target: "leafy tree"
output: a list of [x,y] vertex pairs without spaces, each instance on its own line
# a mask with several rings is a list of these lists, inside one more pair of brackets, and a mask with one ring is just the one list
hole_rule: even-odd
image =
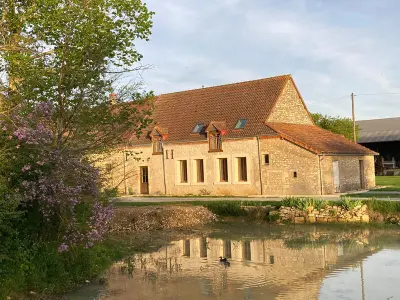
[[[317,113],[313,113],[315,114],[312,114],[313,119],[316,125],[324,129],[331,131],[331,132],[345,136],[349,140],[353,141],[353,123],[351,119],[349,118],[333,117]],[[358,130],[359,132],[358,125],[356,127],[356,136],[358,136]]]
[[[91,159],[122,143],[131,136],[140,135],[151,121],[152,93],[138,92],[136,84],[121,84],[121,74],[139,70],[138,64],[143,56],[136,50],[134,42],[138,39],[148,40],[151,32],[153,14],[141,0],[3,0],[0,5],[0,124],[0,156],[4,164],[0,166],[0,184],[4,182],[3,199],[0,203],[0,226],[6,227],[4,220],[17,209],[23,213],[23,231],[29,227],[29,235],[40,236],[41,241],[56,240],[62,243],[59,250],[63,251],[74,245],[90,246],[103,237],[112,213],[110,208],[100,202],[101,173],[93,166]],[[10,199],[19,199],[18,206],[12,204]]]
[[123,134],[128,129],[133,129],[132,134],[140,134],[149,122],[150,106],[143,103],[145,99],[151,98],[151,94],[147,93],[138,94],[135,86],[124,85],[118,92],[118,102],[135,97],[133,105],[119,105],[117,109],[110,109],[109,95],[115,87],[122,73],[139,69],[136,65],[143,56],[135,49],[134,41],[138,39],[149,39],[153,13],[139,0],[5,0],[1,8],[0,41],[1,69],[3,73],[0,94],[2,111],[9,111],[21,103],[28,112],[34,103],[43,102],[50,102],[55,109],[53,119],[54,142],[60,150],[67,146],[89,153],[104,149],[105,145],[110,147],[121,143]]

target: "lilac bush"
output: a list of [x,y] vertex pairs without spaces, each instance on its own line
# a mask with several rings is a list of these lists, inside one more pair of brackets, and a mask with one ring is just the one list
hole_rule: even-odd
[[53,127],[53,109],[51,104],[42,102],[26,113],[22,113],[22,109],[18,110],[18,114],[11,115],[8,120],[1,120],[2,132],[2,143],[7,145],[13,149],[12,153],[9,157],[14,168],[9,174],[8,182],[14,193],[20,196],[20,207],[27,210],[37,209],[42,217],[43,223],[57,226],[57,235],[60,241],[59,252],[67,251],[76,246],[90,247],[97,242],[102,240],[108,229],[113,211],[111,206],[101,202],[100,188],[102,180],[99,170],[94,167],[85,155],[67,147],[57,148],[55,129]]

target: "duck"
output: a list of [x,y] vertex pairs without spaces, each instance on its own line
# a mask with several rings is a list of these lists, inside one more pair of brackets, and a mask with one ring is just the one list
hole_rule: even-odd
[[230,262],[228,262],[228,261],[225,257],[224,259],[221,255],[221,257],[219,257],[219,262],[224,264],[226,266],[230,266]]

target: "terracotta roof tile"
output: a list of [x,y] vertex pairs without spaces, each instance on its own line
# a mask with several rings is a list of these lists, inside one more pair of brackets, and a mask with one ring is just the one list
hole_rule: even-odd
[[355,143],[345,138],[345,137],[320,128],[314,125],[286,124],[288,123],[266,123],[269,127],[278,133],[284,138],[297,144],[315,153],[322,154],[343,154],[366,155],[377,155],[377,153],[369,149]]
[[[165,94],[158,96],[155,105],[155,109],[153,115],[154,124],[163,128],[168,128],[169,135],[167,141],[189,141],[206,140],[205,134],[192,134],[193,129],[197,123],[202,123],[207,126],[211,121],[221,124],[225,124],[228,131],[225,138],[235,138],[265,135],[276,135],[276,133],[264,124],[264,123],[291,76],[289,75],[285,75],[269,78],[237,83]],[[247,119],[248,121],[244,129],[237,130],[233,130],[236,124],[239,119]],[[140,141],[133,137],[130,142],[137,143],[150,142],[144,133]]]

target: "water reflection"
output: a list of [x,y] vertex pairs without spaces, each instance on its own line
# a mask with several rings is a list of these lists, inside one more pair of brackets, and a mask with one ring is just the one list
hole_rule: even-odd
[[[135,299],[139,300],[158,299],[162,300],[183,299],[197,300],[210,299],[319,299],[365,299],[368,295],[365,285],[371,273],[364,274],[365,265],[369,269],[376,254],[384,248],[384,244],[376,241],[380,235],[368,230],[359,230],[355,232],[342,231],[334,234],[313,229],[309,232],[291,232],[283,231],[273,236],[269,235],[264,238],[251,239],[204,237],[197,237],[171,242],[166,246],[153,253],[135,255],[113,265],[107,273],[109,285],[106,289],[98,293],[96,299]],[[227,257],[231,263],[230,268],[219,263],[219,256]],[[396,279],[400,279],[400,259],[393,275]],[[389,290],[386,299],[396,294]],[[400,252],[395,250],[396,258]],[[398,239],[397,233],[392,240]]]

